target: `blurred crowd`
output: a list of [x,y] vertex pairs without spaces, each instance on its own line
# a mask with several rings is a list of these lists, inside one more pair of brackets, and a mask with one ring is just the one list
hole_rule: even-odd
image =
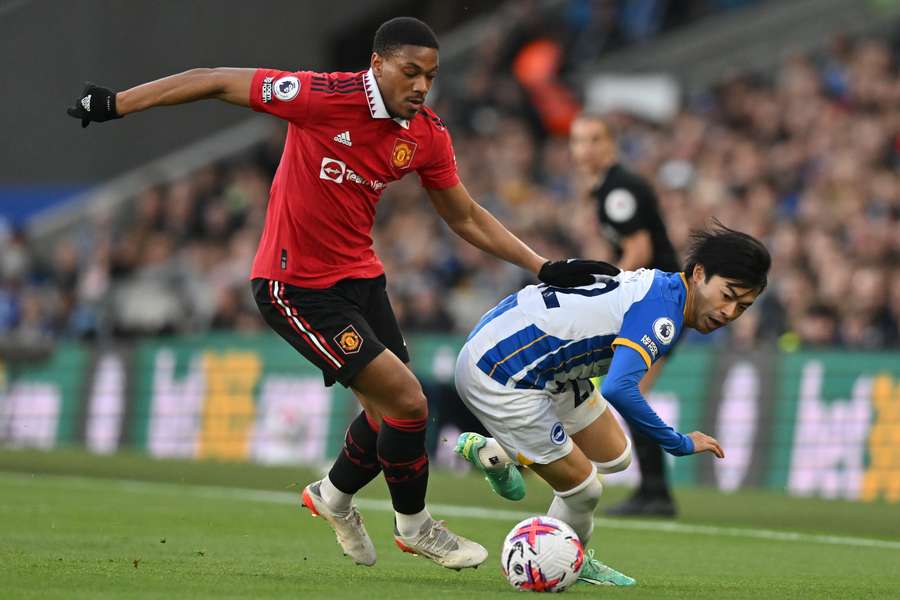
[[[608,115],[625,164],[654,182],[671,238],[679,252],[685,248],[690,230],[709,224],[713,218],[764,239],[774,256],[769,288],[759,302],[729,329],[697,340],[725,339],[745,347],[777,340],[789,347],[883,348],[900,346],[900,87],[897,48],[884,40],[836,38],[828,48],[813,56],[792,56],[768,74],[743,74],[686,100],[680,113],[669,123],[650,123],[622,113]],[[264,217],[268,190],[283,144],[283,129],[275,129],[271,138],[251,153],[206,168],[176,182],[141,192],[120,212],[96,214],[72,236],[40,249],[15,230],[0,233],[0,334],[24,340],[170,334],[212,330],[251,331],[265,329],[250,296],[247,278]],[[525,37],[524,16],[484,39],[465,71],[441,74],[455,83],[437,88],[434,108],[450,125],[462,180],[474,198],[541,254],[554,258],[577,256],[614,259],[596,224],[595,208],[584,193],[596,182],[577,180],[571,167],[566,138],[536,102],[533,89],[518,76],[515,64]],[[533,279],[519,269],[485,255],[450,233],[431,207],[414,174],[385,190],[373,237],[386,270],[392,301],[404,331],[465,332],[500,298]],[[564,75],[566,57],[600,51],[569,30],[557,67]],[[577,103],[578,92],[561,76],[552,92]],[[589,31],[609,16],[595,10],[577,24]],[[571,11],[592,4],[572,1]]]

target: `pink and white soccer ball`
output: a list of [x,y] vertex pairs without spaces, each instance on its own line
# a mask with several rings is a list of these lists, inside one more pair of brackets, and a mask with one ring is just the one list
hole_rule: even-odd
[[509,583],[518,590],[540,592],[562,592],[576,582],[584,562],[584,551],[577,535],[569,525],[557,519],[545,516],[534,516],[526,519],[514,526],[504,541],[501,557],[501,568]]

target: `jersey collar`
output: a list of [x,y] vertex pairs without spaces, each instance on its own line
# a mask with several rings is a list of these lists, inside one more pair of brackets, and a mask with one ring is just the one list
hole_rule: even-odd
[[363,80],[365,88],[368,105],[372,118],[377,119],[382,119],[391,118],[402,127],[409,130],[410,121],[397,117],[391,117],[384,102],[371,68],[363,75]]
[[603,187],[603,186],[609,178],[613,171],[619,168],[619,163],[615,162],[609,166],[606,170],[598,175],[597,180],[595,184],[592,189],[596,191]]

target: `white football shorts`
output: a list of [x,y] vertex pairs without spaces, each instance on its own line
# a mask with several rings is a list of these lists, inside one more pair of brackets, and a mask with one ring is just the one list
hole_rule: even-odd
[[524,465],[533,463],[546,464],[567,456],[572,450],[571,435],[582,430],[602,415],[608,406],[606,401],[595,388],[589,397],[575,407],[575,394],[569,385],[562,393],[552,393],[546,390],[518,389],[503,385],[491,378],[476,365],[477,358],[470,355],[468,347],[464,346],[457,360],[455,378],[456,389],[464,403],[498,442],[511,458]]

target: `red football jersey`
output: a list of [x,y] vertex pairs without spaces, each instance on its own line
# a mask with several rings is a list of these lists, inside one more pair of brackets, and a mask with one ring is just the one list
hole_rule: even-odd
[[377,202],[385,185],[415,170],[426,188],[445,189],[459,183],[450,136],[443,122],[430,109],[424,108],[410,121],[390,117],[371,70],[354,73],[289,72],[259,68],[251,84],[250,105],[254,110],[273,114],[290,122],[284,149],[271,189],[264,229],[250,276],[272,279],[300,287],[325,288],[344,278],[370,278],[383,274],[383,266],[373,250],[371,234]]

